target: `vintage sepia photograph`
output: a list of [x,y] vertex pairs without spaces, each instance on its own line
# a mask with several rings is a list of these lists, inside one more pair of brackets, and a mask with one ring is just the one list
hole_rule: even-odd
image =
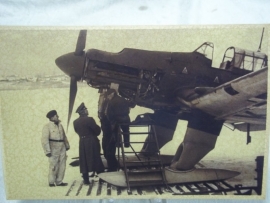
[[2,134],[1,141],[6,198],[10,200],[57,199],[148,199],[156,197],[164,199],[210,198],[227,199],[265,199],[269,141],[266,115],[267,111],[269,25],[238,25],[204,26],[146,26],[95,27],[0,27],[0,98]]

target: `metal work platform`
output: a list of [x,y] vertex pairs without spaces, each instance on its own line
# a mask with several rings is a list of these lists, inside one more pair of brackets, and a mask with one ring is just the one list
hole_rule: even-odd
[[[120,155],[122,159],[123,169],[125,176],[127,188],[128,193],[131,193],[131,187],[139,184],[143,184],[148,185],[149,182],[157,184],[161,184],[165,185],[167,184],[166,177],[164,171],[164,166],[160,157],[160,152],[157,138],[156,133],[155,126],[151,124],[132,124],[120,124],[118,130],[118,138],[119,138],[118,142],[120,146],[118,149],[118,163],[120,160]],[[133,131],[127,134],[130,138],[136,136],[147,135],[148,137],[152,137],[152,139],[147,139],[143,142],[133,141],[129,142],[129,147],[133,150],[129,152],[125,151],[125,146],[124,137],[126,134],[121,129],[120,125],[128,125],[130,130]],[[149,152],[136,151],[133,147],[133,145],[145,145],[152,144],[156,150]],[[137,156],[137,160],[130,161],[126,159],[128,153],[129,154]],[[139,170],[131,170],[128,168],[128,164],[136,164]],[[132,130],[132,128],[142,128],[142,127],[146,128],[146,131],[141,131],[137,132]],[[145,159],[140,158],[139,154],[141,154],[143,153],[145,157],[150,157]],[[140,179],[141,175],[145,178]],[[153,165],[156,167],[153,170]]]

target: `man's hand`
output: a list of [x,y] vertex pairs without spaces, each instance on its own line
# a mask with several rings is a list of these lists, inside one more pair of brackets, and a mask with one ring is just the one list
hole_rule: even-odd
[[45,155],[48,157],[51,157],[52,155],[53,154],[49,153]]

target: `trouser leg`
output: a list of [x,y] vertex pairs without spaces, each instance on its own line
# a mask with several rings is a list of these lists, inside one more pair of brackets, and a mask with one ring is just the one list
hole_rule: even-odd
[[116,150],[116,137],[115,137],[116,135],[114,130],[112,136],[108,142],[108,143],[106,147],[106,151],[105,155],[106,154],[105,158],[107,159],[108,167],[108,171],[117,171],[118,164],[117,160],[115,156]]
[[66,165],[66,153],[64,153],[60,155],[59,158],[57,166],[58,170],[56,176],[56,181],[55,181],[57,185],[62,183],[65,173]]
[[102,143],[102,149],[103,151],[105,157],[106,155],[105,156],[106,151],[106,147],[108,146],[108,143],[112,133],[111,131],[112,131],[111,129],[111,125],[109,121],[105,116],[104,118],[100,119],[102,132],[103,132]]
[[82,176],[85,184],[88,184],[89,182],[89,177],[88,173],[82,173]]
[[107,151],[108,153],[107,154],[108,170],[111,171],[116,171],[117,169],[118,164],[117,160],[115,156],[116,148],[116,143],[114,142],[110,142],[109,147],[108,145]]
[[124,141],[124,145],[125,147],[129,147],[130,143],[130,134],[129,125],[121,125],[121,128],[123,132]]
[[48,180],[49,184],[54,184],[56,179],[56,171],[57,167],[56,166],[58,161],[58,157],[56,156],[52,156],[48,158],[49,162],[49,169]]

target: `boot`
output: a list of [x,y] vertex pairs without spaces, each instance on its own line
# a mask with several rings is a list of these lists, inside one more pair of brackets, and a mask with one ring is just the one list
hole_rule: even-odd
[[84,182],[85,185],[89,185],[90,184],[89,180],[89,176],[88,173],[83,173],[82,175]]

